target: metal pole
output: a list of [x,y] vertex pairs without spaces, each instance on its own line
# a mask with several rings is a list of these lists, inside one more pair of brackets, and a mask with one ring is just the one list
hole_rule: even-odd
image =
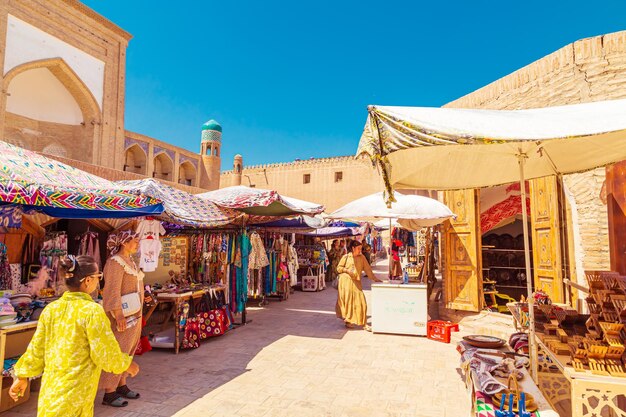
[[393,219],[389,218],[389,239],[390,247],[389,245],[388,266],[388,274],[390,281],[393,277],[392,276],[392,258],[393,260],[392,251],[392,220]]
[[528,156],[519,149],[518,159],[520,175],[520,182],[523,228],[525,259],[525,263],[527,286],[527,295],[529,319],[529,343],[530,365],[531,376],[536,384],[538,381],[537,345],[535,337],[535,329],[534,306],[533,291],[532,284],[535,277],[531,274],[530,257],[529,240],[528,219],[526,201],[526,193],[524,169],[524,165]]

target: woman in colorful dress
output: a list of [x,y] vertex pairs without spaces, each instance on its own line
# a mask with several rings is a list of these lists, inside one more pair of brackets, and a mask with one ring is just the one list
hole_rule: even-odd
[[343,319],[346,327],[351,328],[355,326],[362,326],[366,331],[371,331],[371,327],[367,325],[366,320],[367,306],[365,296],[363,292],[361,277],[365,271],[370,280],[377,282],[381,281],[373,273],[369,264],[361,252],[362,246],[360,242],[354,240],[349,243],[350,252],[342,257],[337,267],[337,272],[339,273],[338,294],[338,298],[336,306],[336,316]]
[[[137,234],[133,231],[127,230],[109,236],[107,247],[111,255],[104,268],[104,275],[105,283],[103,291],[103,308],[109,317],[112,330],[123,352],[133,356],[135,352],[141,336],[142,313],[141,308],[133,315],[125,316],[122,307],[122,297],[137,292],[139,299],[139,304],[143,306],[143,273],[137,266],[132,257],[137,251],[139,242]],[[130,389],[126,383],[126,376],[109,373],[103,373],[100,384],[105,391],[103,404],[115,407],[124,407],[128,405],[127,399],[139,399],[140,394]]]
[[134,377],[140,369],[129,355],[122,352],[111,330],[109,321],[102,307],[91,299],[89,295],[96,290],[101,275],[95,260],[90,256],[69,257],[61,262],[60,269],[68,289],[59,300],[53,302],[46,306],[41,314],[36,331],[25,354],[21,357],[15,366],[16,379],[9,391],[11,398],[16,401],[23,395],[28,387],[28,379],[43,374],[42,383],[38,401],[38,417],[93,416],[95,399],[97,392],[99,378],[102,370],[118,374],[125,373]]

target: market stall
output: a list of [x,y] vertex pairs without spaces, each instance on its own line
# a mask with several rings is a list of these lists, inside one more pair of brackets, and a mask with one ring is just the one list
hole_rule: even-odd
[[[520,209],[522,220],[527,296],[533,301],[533,280],[539,284],[544,280],[536,273],[532,274],[526,202],[526,180],[579,172],[617,162],[626,159],[626,124],[623,115],[626,110],[626,99],[549,108],[509,111],[479,110],[436,108],[368,107],[369,115],[357,153],[369,155],[382,171],[388,194],[386,198],[389,204],[394,200],[394,188],[407,188],[448,190],[469,189],[499,185],[517,181],[520,186]],[[539,357],[537,350],[538,338],[535,333],[535,304],[531,302],[526,305],[528,309],[530,368],[533,379],[538,380]],[[600,403],[602,414],[610,398],[592,391],[589,385],[582,390],[575,395],[593,399],[592,409]],[[604,360],[605,355],[591,344],[592,360]],[[467,281],[476,275],[471,269],[464,272]],[[461,239],[461,234],[450,233],[452,239]],[[472,250],[462,243],[459,250]],[[560,341],[552,346],[565,349]],[[548,279],[545,290],[553,290]],[[602,306],[611,300],[602,299]],[[555,288],[555,293],[560,294],[560,288]],[[617,405],[622,413],[625,407]],[[568,336],[561,333],[557,338]],[[586,415],[594,413],[588,409]],[[572,415],[585,415],[581,412]]]
[[[425,336],[427,332],[426,324],[428,320],[428,285],[424,283],[408,283],[408,271],[404,272],[405,279],[372,284],[372,332],[377,333],[391,333],[417,335]],[[396,201],[389,207],[385,204],[382,193],[377,193],[351,202],[329,215],[330,218],[344,218],[348,219],[361,218],[371,219],[382,218],[387,219],[390,224],[395,219],[407,232],[438,224],[454,216],[448,207],[436,200],[422,196],[396,193]],[[393,279],[392,262],[390,262],[389,277]]]

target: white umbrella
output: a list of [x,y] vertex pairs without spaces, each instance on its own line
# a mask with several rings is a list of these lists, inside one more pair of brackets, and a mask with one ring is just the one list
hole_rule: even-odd
[[385,204],[383,191],[356,200],[347,204],[330,214],[328,217],[338,219],[374,218],[401,219],[411,220],[413,224],[422,227],[432,226],[440,223],[454,216],[454,213],[444,204],[432,198],[416,195],[407,195],[395,192],[396,201],[389,207]]
[[[409,230],[416,230],[425,227],[437,225],[454,216],[451,210],[444,204],[432,198],[416,195],[407,195],[395,192],[395,201],[388,207],[384,199],[384,192],[379,192],[356,200],[345,205],[329,215],[328,218],[345,219],[365,218],[363,219],[381,218],[388,219],[390,232],[392,225],[392,221],[396,220]],[[391,276],[391,262],[389,262],[389,271]]]
[[[525,180],[551,175],[558,175],[588,170],[626,159],[626,99],[539,109],[510,111],[433,108],[368,107],[369,114],[357,154],[367,154],[381,167],[389,195],[389,201],[394,200],[392,187],[446,190],[476,188],[520,181],[521,202],[526,201]],[[527,213],[522,209],[526,263],[527,288],[529,297],[530,339],[531,356],[536,358],[536,346],[534,338],[534,315],[532,299]],[[531,372],[536,381],[537,374],[535,359]]]

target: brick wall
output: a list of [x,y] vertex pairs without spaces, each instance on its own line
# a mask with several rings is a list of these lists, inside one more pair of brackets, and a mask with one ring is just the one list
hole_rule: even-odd
[[[478,90],[448,104],[444,107],[499,109],[522,109],[572,104],[605,100],[626,98],[626,31],[623,31],[577,41],[521,69]],[[600,198],[601,187],[605,177],[605,169],[599,169],[585,173],[565,176],[564,180],[565,184],[574,196],[578,210],[578,227],[583,248],[582,259],[583,269],[610,269],[607,208]]]

